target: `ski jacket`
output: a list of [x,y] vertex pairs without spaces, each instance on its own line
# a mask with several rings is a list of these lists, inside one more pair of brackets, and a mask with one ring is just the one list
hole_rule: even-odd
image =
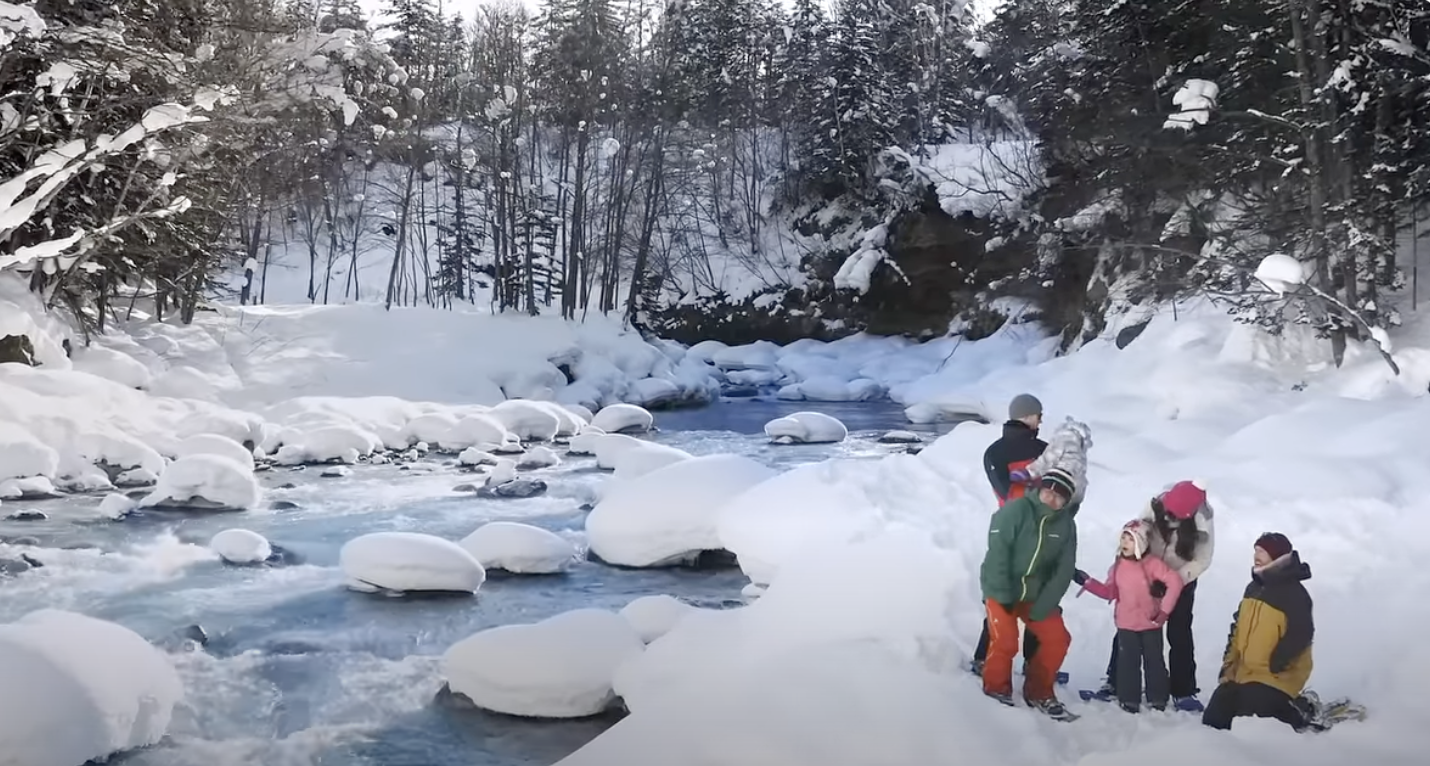
[[980,583],[983,597],[1008,606],[1026,602],[1031,604],[1029,618],[1034,621],[1042,621],[1057,607],[1072,581],[1075,573],[1077,538],[1073,505],[1058,512],[1039,501],[1036,495],[1028,495],[1009,502],[993,514],[990,522],[987,551],[980,570]]
[[1000,507],[1009,501],[1023,496],[1026,488],[1021,484],[1013,484],[1010,478],[1011,471],[1026,469],[1049,445],[1037,437],[1037,431],[1020,421],[1010,420],[1003,425],[1002,436],[988,447],[984,454],[984,468]]
[[[1154,620],[1159,613],[1169,615],[1179,599],[1184,584],[1180,576],[1159,558],[1144,555],[1141,559],[1119,556],[1110,569],[1105,582],[1089,577],[1083,586],[1096,596],[1115,603],[1114,622],[1118,629],[1133,631],[1155,630],[1162,625]],[[1153,582],[1162,582],[1167,590],[1160,599],[1151,594]]]
[[1253,572],[1252,582],[1247,586],[1232,623],[1219,677],[1220,682],[1259,683],[1275,687],[1293,698],[1303,691],[1313,669],[1312,652],[1313,634],[1312,599],[1302,583],[1311,577],[1310,567],[1301,561],[1297,552],[1292,552]]

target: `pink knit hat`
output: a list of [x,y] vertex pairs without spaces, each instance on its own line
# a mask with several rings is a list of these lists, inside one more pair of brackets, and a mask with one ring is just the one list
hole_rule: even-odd
[[1180,520],[1191,518],[1206,502],[1207,496],[1203,486],[1196,480],[1178,482],[1161,495],[1161,503],[1166,512],[1173,517]]

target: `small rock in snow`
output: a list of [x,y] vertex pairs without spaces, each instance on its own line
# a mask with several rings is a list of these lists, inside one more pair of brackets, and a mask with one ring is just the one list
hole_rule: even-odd
[[340,465],[335,465],[324,468],[320,474],[321,477],[332,478],[338,478],[347,477],[352,475],[352,470],[346,466]]
[[301,507],[294,502],[283,500],[278,500],[270,503],[269,508],[276,511],[286,511],[297,510]]
[[479,486],[469,483],[464,483],[454,486],[452,489],[453,492],[472,493],[479,491]]
[[500,484],[483,486],[478,491],[478,496],[486,498],[513,499],[527,498],[540,495],[547,492],[548,486],[544,481],[537,479],[517,479]]
[[493,487],[516,480],[517,475],[517,462],[509,458],[499,458],[485,481],[486,486]]
[[124,488],[153,486],[158,480],[158,474],[145,468],[137,468],[119,473],[114,482],[117,487]]
[[492,464],[496,464],[498,459],[489,452],[472,447],[468,447],[461,452],[458,456],[458,463],[464,466],[474,466]]
[[430,591],[475,593],[485,580],[485,570],[473,556],[456,543],[431,535],[407,532],[377,532],[360,536],[346,543],[340,551],[340,568],[358,590],[381,589],[398,592]]
[[524,453],[516,462],[516,468],[538,468],[554,466],[560,463],[560,458],[555,451],[548,447],[542,446],[536,446]]
[[915,433],[907,430],[894,430],[886,433],[879,438],[879,443],[895,443],[899,444],[918,443],[922,441],[920,437]]
[[6,519],[12,521],[40,521],[47,520],[48,516],[43,512],[31,510],[26,510],[13,513],[7,516]]
[[774,443],[785,444],[801,444],[834,443],[842,442],[848,435],[847,428],[837,419],[824,413],[812,412],[797,412],[790,415],[772,420],[765,425],[765,433]]

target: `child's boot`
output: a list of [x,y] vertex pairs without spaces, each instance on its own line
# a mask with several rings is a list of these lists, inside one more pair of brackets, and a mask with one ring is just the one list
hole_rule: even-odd
[[1204,712],[1204,706],[1195,695],[1181,697],[1177,697],[1173,699],[1173,704],[1176,710],[1184,712]]

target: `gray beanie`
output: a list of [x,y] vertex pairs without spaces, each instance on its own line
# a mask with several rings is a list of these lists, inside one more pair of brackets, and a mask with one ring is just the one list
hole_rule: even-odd
[[1024,393],[1016,396],[1011,400],[1009,407],[1009,420],[1018,420],[1037,415],[1042,415],[1043,409],[1041,402],[1033,395]]

